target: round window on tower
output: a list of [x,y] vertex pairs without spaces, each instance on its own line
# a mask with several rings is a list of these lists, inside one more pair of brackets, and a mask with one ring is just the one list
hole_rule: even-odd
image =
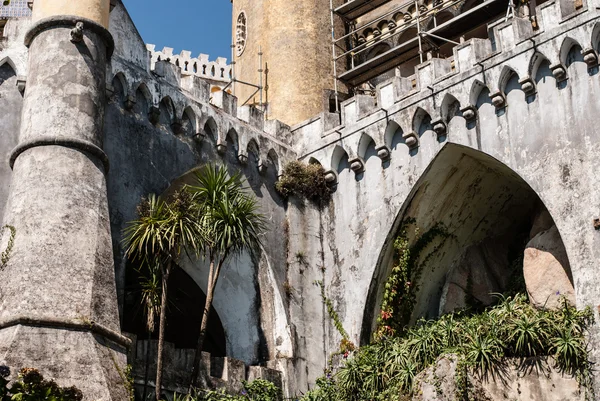
[[247,34],[247,20],[246,15],[243,10],[239,15],[237,19],[236,26],[236,49],[238,57],[242,55],[244,51],[246,46]]

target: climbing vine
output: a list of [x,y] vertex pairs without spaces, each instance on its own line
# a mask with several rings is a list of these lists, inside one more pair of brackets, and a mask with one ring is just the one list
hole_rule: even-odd
[[355,344],[351,341],[347,332],[344,328],[340,318],[332,303],[331,299],[326,296],[324,285],[322,281],[317,281],[316,283],[320,288],[322,301],[326,307],[329,316],[333,323],[335,328],[339,332],[342,337],[340,344],[340,353],[346,356],[351,352],[355,350]]
[[[411,247],[408,232],[410,226],[414,225],[415,220],[411,218],[404,222],[394,243],[395,259],[396,261],[384,286],[380,315],[378,317],[378,325],[375,335],[376,339],[402,334],[409,323],[416,301],[416,295],[419,289],[419,282],[423,268],[443,244],[443,240],[450,236],[443,223],[436,224],[426,232],[419,236],[419,230],[415,229],[416,242]],[[442,240],[419,263],[424,252],[437,238]]]
[[10,225],[5,225],[2,229],[3,231],[7,229],[10,231],[10,234],[6,248],[0,255],[0,271],[4,268],[8,262],[14,245],[14,241],[16,233],[15,227]]

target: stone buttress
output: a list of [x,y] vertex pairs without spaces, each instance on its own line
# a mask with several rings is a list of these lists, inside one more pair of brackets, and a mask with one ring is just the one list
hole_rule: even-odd
[[24,41],[29,48],[28,77],[18,146],[12,151],[10,159],[13,175],[4,221],[16,229],[13,249],[7,264],[0,272],[0,362],[15,368],[32,366],[62,385],[75,385],[82,391],[86,400],[125,400],[128,396],[124,383],[125,354],[129,341],[120,334],[106,188],[108,160],[102,148],[106,67],[114,46],[107,25],[110,0],[59,0],[37,0],[34,21]]

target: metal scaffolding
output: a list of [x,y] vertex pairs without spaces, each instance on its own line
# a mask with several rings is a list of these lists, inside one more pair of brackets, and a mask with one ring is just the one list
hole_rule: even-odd
[[[352,0],[334,9],[332,0],[330,0],[333,64],[336,98],[337,105],[338,81],[354,87],[371,79],[382,73],[417,57],[423,63],[427,52],[438,49],[446,43],[460,44],[454,40],[469,30],[464,27],[473,28],[489,22],[513,7],[511,0],[487,0],[449,19],[438,24],[437,17],[441,12],[460,9],[468,0],[458,0],[436,1],[431,8],[419,3],[419,0],[410,0],[371,20],[355,25],[356,19],[392,0]],[[393,45],[390,49],[367,60],[367,53],[380,43],[389,43],[390,39],[396,38],[411,30],[416,30],[416,35]],[[389,29],[385,34],[381,32],[371,38],[358,41],[357,37],[360,32],[386,20],[392,20]],[[347,33],[337,39],[335,35],[334,15],[341,17],[345,24]],[[400,13],[407,16],[401,23],[394,21],[393,17]],[[340,61],[349,66],[347,70],[338,75]],[[406,10],[414,5],[415,15],[408,14]]]

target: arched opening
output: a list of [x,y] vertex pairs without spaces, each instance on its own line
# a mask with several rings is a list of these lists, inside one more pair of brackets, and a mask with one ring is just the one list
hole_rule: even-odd
[[495,302],[494,294],[527,293],[531,303],[538,307],[555,307],[563,295],[574,302],[573,281],[565,249],[556,225],[535,191],[518,175],[505,165],[490,156],[469,147],[448,143],[442,149],[421,177],[398,216],[382,250],[372,279],[363,320],[362,343],[368,342],[376,326],[387,279],[398,262],[394,242],[405,227],[409,244],[413,246],[418,238],[431,234],[432,238],[422,250],[415,262],[409,286],[414,286],[414,303],[406,316],[406,324],[411,324],[420,318],[433,319],[443,314],[469,307],[484,307]]
[[134,106],[134,110],[136,114],[143,115],[145,116],[148,112],[152,97],[146,85],[142,83],[138,87],[136,91],[136,102]]
[[[0,110],[6,111],[0,114],[0,125],[2,133],[0,136],[0,145],[5,153],[5,161],[8,157],[7,154],[10,149],[14,149],[17,145],[20,127],[20,119],[23,102],[23,97],[17,86],[18,79],[11,59],[0,60]],[[3,213],[12,174],[12,170],[6,161],[0,164],[0,183],[2,190],[0,190],[0,213]]]
[[196,123],[196,116],[194,112],[191,107],[187,107],[184,111],[182,118],[182,125],[181,129],[185,136],[189,137],[193,137],[197,132]]
[[[191,277],[181,268],[177,268],[172,271],[169,280],[169,289],[167,303],[167,325],[165,335],[165,341],[173,345],[174,349],[184,349],[191,350],[195,349],[197,343],[206,295]],[[130,261],[128,262],[127,277],[127,292],[125,298],[125,305],[123,325],[123,330],[136,335],[139,341],[158,340],[158,315],[155,319],[155,329],[152,333],[148,333],[146,323],[147,319],[142,300],[144,289],[148,287],[148,275],[144,273],[138,273]],[[202,350],[214,356],[226,356],[226,344],[224,328],[216,309],[212,308],[209,319],[207,336]]]

